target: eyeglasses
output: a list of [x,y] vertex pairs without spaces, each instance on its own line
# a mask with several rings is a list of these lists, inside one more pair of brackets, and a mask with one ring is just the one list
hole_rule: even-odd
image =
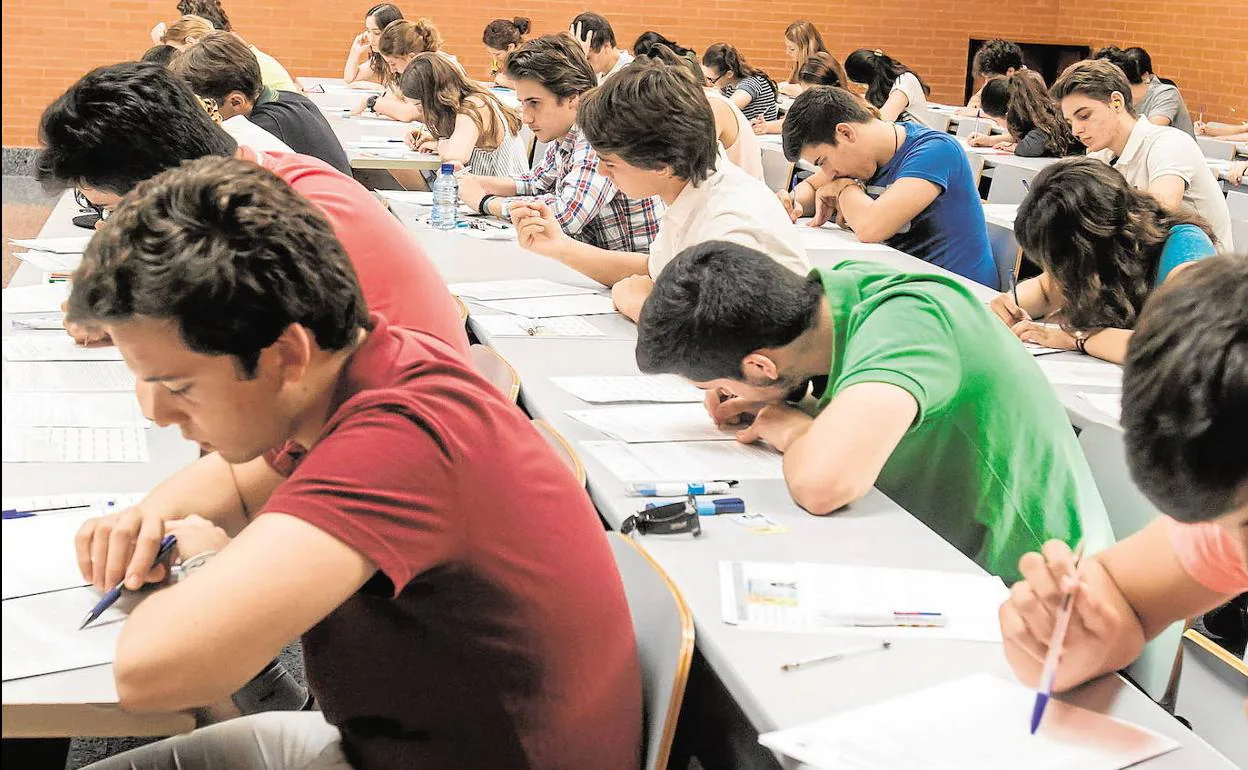
[[713,78],[707,76],[706,79],[707,85],[712,86],[718,85],[716,84],[725,77],[727,73],[725,72]]
[[107,219],[110,213],[109,209],[101,205],[92,202],[78,189],[74,189],[74,195],[75,201],[80,208],[85,213],[93,213],[101,218],[101,220]]

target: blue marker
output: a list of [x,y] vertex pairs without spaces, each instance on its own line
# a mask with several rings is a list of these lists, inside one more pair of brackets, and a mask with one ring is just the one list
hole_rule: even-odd
[[725,494],[729,492],[731,487],[739,483],[734,480],[723,480],[719,481],[691,482],[658,482],[630,484],[627,488],[627,492],[632,496],[655,497],[670,497],[690,495],[702,495]]
[[[79,630],[82,630],[96,619],[119,599],[124,588],[124,579],[101,598],[88,614],[86,618],[80,626]],[[166,535],[162,540],[157,555],[152,564],[153,568],[163,560],[172,550],[176,542],[176,535]]]
[[[688,506],[692,507],[698,515],[707,516],[722,514],[746,513],[744,500],[736,497],[731,498],[699,499],[690,496]],[[660,506],[654,503],[647,503],[645,507],[649,510]]]

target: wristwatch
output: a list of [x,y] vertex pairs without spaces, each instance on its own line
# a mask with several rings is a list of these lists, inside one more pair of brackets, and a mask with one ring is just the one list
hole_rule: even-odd
[[1075,330],[1072,333],[1077,351],[1083,354],[1087,355],[1086,347],[1086,343],[1089,336],[1087,332],[1083,330]]
[[201,567],[212,557],[216,554],[216,550],[203,552],[182,561],[179,568],[182,577],[188,576]]
[[375,112],[375,105],[380,95],[372,95],[365,100],[366,108],[368,111]]

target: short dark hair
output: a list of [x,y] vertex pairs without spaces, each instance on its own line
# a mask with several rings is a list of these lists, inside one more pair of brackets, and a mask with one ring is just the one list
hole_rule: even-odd
[[643,58],[629,65],[585,96],[578,109],[577,121],[594,151],[616,155],[632,166],[652,170],[670,167],[676,176],[695,184],[704,181],[715,168],[718,150],[714,115],[703,90],[683,67],[666,65]]
[[172,46],[162,43],[151,47],[141,56],[140,61],[154,63],[166,67],[178,51]]
[[696,51],[680,45],[656,31],[650,30],[640,34],[634,43],[633,48],[634,55],[638,57],[648,55],[655,47],[662,46],[669,49],[680,58],[692,55],[696,58]]
[[1153,65],[1149,53],[1144,48],[1137,46],[1126,48],[1125,53],[1135,62],[1140,74],[1155,74],[1153,70]]
[[508,46],[521,44],[531,28],[531,21],[525,17],[515,17],[511,19],[495,19],[484,28],[482,40],[484,45],[497,50],[506,50]]
[[259,98],[263,85],[260,67],[255,55],[243,41],[232,33],[213,32],[178,52],[169,64],[170,71],[185,80],[197,95],[215,100],[220,106],[231,92],[239,92],[253,102]]
[[830,86],[811,87],[796,98],[786,115],[782,132],[782,144],[786,158],[791,161],[798,160],[803,147],[814,144],[837,144],[836,129],[840,123],[853,123],[866,124],[876,119],[861,100],[842,88]]
[[174,320],[187,347],[200,354],[234,356],[242,377],[253,377],[261,351],[273,343],[290,324],[298,324],[311,331],[322,350],[341,350],[353,344],[358,330],[369,326],[368,312],[351,263],[326,218],[279,177],[255,164],[230,158],[201,158],[165,172],[136,186],[90,241],[74,279],[67,317],[80,322],[122,322],[137,317]]
[[1244,438],[1248,433],[1248,254],[1209,257],[1184,269],[1155,292],[1146,305],[1130,341],[1124,367],[1122,423],[1129,467],[1136,484],[1160,510],[1184,522],[1209,520],[1248,503],[1248,452],[1244,451]]
[[709,241],[685,249],[661,271],[639,316],[636,363],[644,373],[675,373],[695,381],[743,378],[742,360],[755,350],[786,346],[815,325],[823,292],[820,282],[797,275],[759,251],[730,242]]
[[598,78],[579,44],[566,33],[544,35],[526,42],[507,56],[505,67],[507,76],[513,80],[521,79],[536,81],[561,100],[588,91],[598,85]]
[[93,69],[48,106],[40,119],[39,138],[44,147],[37,159],[37,177],[50,191],[80,184],[123,195],[140,182],[188,160],[209,155],[232,156],[238,148],[233,138],[213,122],[187,84],[164,67],[150,63],[131,62]]
[[1107,46],[1097,50],[1094,55],[1093,59],[1103,59],[1111,62],[1122,70],[1130,84],[1135,85],[1142,83],[1142,77],[1138,62],[1118,46]]
[[583,32],[587,31],[591,33],[590,42],[591,51],[597,52],[608,46],[615,47],[617,43],[615,34],[608,20],[601,15],[593,12],[583,12],[575,17],[570,25],[574,27],[579,24]]
[[180,14],[198,16],[209,21],[215,29],[226,31],[232,31],[232,25],[222,5],[221,0],[179,0],[177,7]]
[[991,117],[1004,118],[1008,112],[1010,97],[1009,80],[1000,76],[987,81],[980,92],[981,106],[984,113]]
[[1067,67],[1051,87],[1050,92],[1054,99],[1059,102],[1066,97],[1076,93],[1109,105],[1113,93],[1118,93],[1123,100],[1125,108],[1131,115],[1135,115],[1130,86],[1126,73],[1112,62],[1104,59],[1093,59],[1076,62]]
[[983,43],[973,56],[972,71],[973,75],[982,77],[1003,76],[1011,69],[1018,70],[1023,67],[1023,53],[1020,46],[1013,42],[999,38],[989,40]]

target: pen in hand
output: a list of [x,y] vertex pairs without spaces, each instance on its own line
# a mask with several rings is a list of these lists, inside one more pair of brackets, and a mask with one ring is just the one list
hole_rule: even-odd
[[[1075,594],[1074,590],[1066,595],[1057,617],[1053,633],[1049,643],[1037,690],[1036,698],[1030,724],[1030,733],[1034,734],[1039,727],[1048,702],[1051,697],[1055,680],[1057,666],[1060,659],[1065,636],[1073,613]],[[1074,566],[1077,571],[1083,555],[1084,545],[1081,541],[1074,551]]]
[[[119,599],[124,589],[125,582],[124,578],[116,586],[105,594],[87,615],[78,630],[84,630],[89,624],[93,622]],[[153,568],[163,560],[172,550],[176,543],[176,535],[166,535],[161,541],[158,552],[152,564]]]

